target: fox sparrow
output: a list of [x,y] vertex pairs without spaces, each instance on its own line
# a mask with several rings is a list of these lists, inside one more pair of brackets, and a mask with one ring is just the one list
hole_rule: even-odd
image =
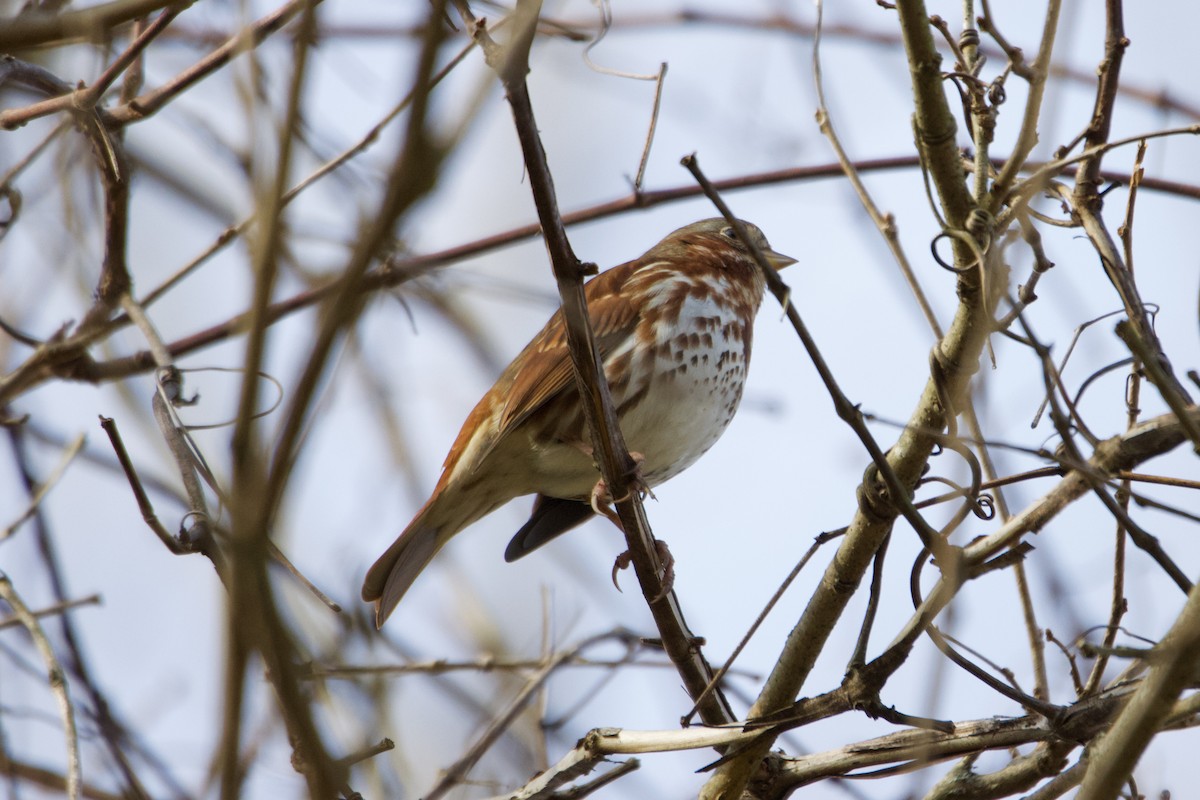
[[[723,218],[700,221],[673,232],[639,258],[601,273],[584,286],[589,315],[624,438],[639,464],[642,482],[650,488],[685,470],[715,443],[732,419],[740,401],[750,354],[753,321],[764,295],[765,282],[749,250]],[[442,475],[428,501],[367,574],[362,590],[363,600],[376,603],[376,623],[381,626],[424,567],[454,534],[517,496],[536,494],[531,518],[512,539],[505,552],[507,562],[523,556],[592,516],[594,498],[600,486],[568,351],[563,317],[560,310],[518,355],[468,416],[444,463]],[[744,224],[755,245],[777,270],[796,261],[773,251],[757,226]]]

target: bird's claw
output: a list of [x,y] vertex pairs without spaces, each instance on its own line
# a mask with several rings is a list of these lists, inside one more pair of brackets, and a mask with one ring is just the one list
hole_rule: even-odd
[[611,576],[613,584],[618,592],[624,592],[619,585],[618,576],[618,572],[628,568],[632,562],[632,555],[628,549],[617,556],[614,562]]
[[[655,603],[663,599],[672,591],[675,577],[674,565],[675,561],[666,542],[655,538],[654,543],[656,553],[662,566],[661,585],[660,591],[649,602]],[[618,580],[618,572],[629,567],[632,562],[632,553],[627,549],[616,557],[612,571],[612,581],[617,590],[622,592]]]
[[594,512],[607,518],[623,531],[624,527],[611,505],[627,501],[635,490],[642,499],[648,496],[653,499],[657,499],[641,473],[641,466],[645,460],[645,456],[637,452],[629,452],[635,464],[634,473],[630,479],[628,489],[622,497],[614,499],[608,489],[606,481],[602,478],[597,481],[590,495],[590,505]]

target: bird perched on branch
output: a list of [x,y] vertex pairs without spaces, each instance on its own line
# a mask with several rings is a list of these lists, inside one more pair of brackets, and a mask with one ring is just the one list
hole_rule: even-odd
[[[649,489],[689,467],[717,441],[731,420],[740,402],[750,357],[753,321],[764,295],[765,280],[748,246],[723,218],[700,221],[674,231],[639,258],[603,272],[584,285],[588,312],[622,434],[639,467],[641,483]],[[419,574],[452,536],[513,498],[536,494],[531,517],[507,546],[505,560],[512,562],[585,521],[609,501],[600,482],[569,356],[564,319],[560,309],[515,359],[469,414],[448,455],[433,494],[402,533],[368,571],[362,590],[363,600],[375,603],[377,625],[382,625]],[[796,261],[773,250],[758,227],[744,222],[752,244],[776,270]]]

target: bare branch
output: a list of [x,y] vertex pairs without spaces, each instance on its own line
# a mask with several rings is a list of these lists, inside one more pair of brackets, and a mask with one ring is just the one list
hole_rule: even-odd
[[66,674],[36,615],[27,607],[13,586],[7,574],[0,574],[0,599],[7,603],[32,639],[48,671],[48,684],[58,703],[66,741],[67,759],[66,792],[69,800],[76,800],[80,797],[81,783],[81,766],[75,709],[71,698]]

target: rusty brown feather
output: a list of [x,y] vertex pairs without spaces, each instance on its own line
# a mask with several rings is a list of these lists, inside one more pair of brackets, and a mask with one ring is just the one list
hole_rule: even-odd
[[[763,297],[765,281],[748,249],[724,219],[699,221],[673,232],[639,258],[603,272],[584,286],[589,315],[626,444],[639,458],[642,481],[651,488],[686,469],[718,440],[738,408],[750,356],[753,321]],[[453,535],[519,495],[536,494],[533,513],[506,549],[506,561],[515,560],[593,515],[590,499],[599,479],[575,385],[562,315],[560,310],[519,354],[469,414],[444,463],[442,474],[429,499],[402,533],[369,570],[362,589],[363,600],[375,603],[377,625],[382,625],[419,574]],[[758,227],[745,223],[752,241],[777,270],[795,261],[773,251]]]

